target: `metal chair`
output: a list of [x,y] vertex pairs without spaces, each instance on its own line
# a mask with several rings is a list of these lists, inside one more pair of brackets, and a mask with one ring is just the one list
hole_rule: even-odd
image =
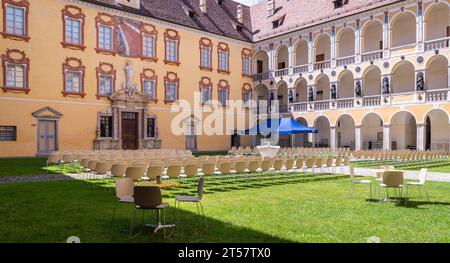
[[125,178],[121,179],[117,179],[115,183],[116,194],[117,200],[112,217],[112,220],[114,220],[115,215],[117,208],[118,204],[133,204],[134,202],[133,194],[134,192],[134,184],[132,179],[130,178]]
[[428,172],[429,171],[425,168],[423,168],[420,170],[419,177],[419,182],[407,182],[405,183],[406,189],[406,195],[409,196],[409,186],[417,186],[418,188],[421,199],[424,200],[424,197],[422,193],[422,189],[424,191],[428,201],[429,203],[430,199],[428,193],[425,188],[424,185],[425,185]]
[[356,179],[355,172],[354,173],[354,168],[351,166],[349,166],[351,183],[350,186],[350,195],[351,197],[354,189],[354,185],[359,184],[364,184],[369,186],[369,200],[372,196],[372,193],[371,180],[360,180]]
[[197,196],[175,196],[175,204],[176,212],[177,224],[178,226],[179,217],[179,213],[178,215],[180,204],[183,203],[195,203],[196,205],[198,214],[203,217],[203,220],[206,226],[206,218],[205,218],[203,206],[201,202],[203,196],[204,182],[205,178],[201,177],[199,180],[197,188]]

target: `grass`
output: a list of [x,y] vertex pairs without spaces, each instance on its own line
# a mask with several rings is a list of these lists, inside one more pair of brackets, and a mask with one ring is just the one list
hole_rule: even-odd
[[33,175],[37,175],[49,173],[44,169],[46,166],[46,158],[15,158],[13,159],[0,159],[0,176],[12,176]]
[[450,173],[450,158],[446,158],[442,159],[427,161],[399,161],[395,160],[375,161],[376,160],[358,161],[352,162],[353,167],[370,168],[377,168],[381,165],[393,165],[396,169],[403,170],[419,170],[422,168],[427,168],[431,172],[437,172]]
[[[142,234],[134,238],[128,238],[128,226],[132,207],[120,204],[115,222],[111,220],[115,200],[114,193],[109,191],[103,181],[97,181],[95,189],[91,183],[83,181],[69,181],[0,185],[0,221],[3,225],[0,229],[0,242],[64,242],[70,236],[79,236],[82,242],[366,242],[369,237],[374,236],[380,237],[382,242],[450,242],[450,183],[441,183],[427,182],[427,188],[432,202],[421,201],[415,189],[411,189],[408,207],[395,203],[386,203],[380,204],[374,200],[366,201],[367,189],[363,186],[357,186],[353,196],[349,198],[349,181],[346,177],[326,175],[267,175],[207,178],[205,185],[204,203],[206,218],[206,226],[204,226],[193,205],[185,204],[181,205],[179,227],[171,238],[163,240],[161,232],[156,235],[144,230]],[[195,181],[190,180],[177,190],[164,190],[164,200],[173,205],[173,194],[191,194],[195,192]],[[146,222],[153,222],[153,212],[146,212]],[[173,213],[174,209],[167,211]]]

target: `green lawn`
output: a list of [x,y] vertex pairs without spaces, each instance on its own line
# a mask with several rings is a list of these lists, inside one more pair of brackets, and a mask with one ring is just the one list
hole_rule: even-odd
[[[268,176],[257,175],[239,180],[234,177],[222,179],[218,177],[208,178],[205,185],[206,191],[204,203],[207,225],[203,225],[201,219],[196,213],[195,206],[187,204],[181,206],[179,227],[175,235],[166,240],[162,240],[162,234],[155,235],[145,230],[141,235],[130,239],[128,235],[128,226],[132,207],[125,205],[120,205],[115,222],[111,220],[115,200],[114,194],[98,181],[94,189],[90,182],[72,181],[0,185],[0,221],[3,225],[0,229],[0,242],[64,242],[68,236],[79,236],[82,242],[366,242],[370,236],[379,236],[382,242],[450,242],[450,183],[427,183],[428,190],[432,203],[421,201],[415,189],[410,191],[409,207],[395,203],[385,203],[379,204],[376,200],[366,201],[367,187],[357,186],[353,196],[349,197],[349,180],[341,176],[282,175]],[[177,190],[178,194],[194,193],[196,183],[192,181],[183,185],[182,189]],[[173,205],[173,190],[164,190],[164,199]],[[146,222],[153,222],[153,212],[146,212]]]
[[422,168],[427,168],[431,172],[437,172],[450,173],[450,158],[445,159],[436,160],[428,161],[397,161],[393,160],[385,161],[358,161],[352,162],[352,166],[356,167],[367,168],[376,168],[382,165],[393,165],[396,169],[403,170],[419,170]]
[[31,175],[37,175],[49,173],[44,169],[46,166],[46,158],[20,158],[8,159],[0,159],[0,176],[8,176]]

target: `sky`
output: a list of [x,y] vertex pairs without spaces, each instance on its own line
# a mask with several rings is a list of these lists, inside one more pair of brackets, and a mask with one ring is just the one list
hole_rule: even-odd
[[251,5],[256,4],[262,0],[234,0],[234,1],[242,3],[247,5]]

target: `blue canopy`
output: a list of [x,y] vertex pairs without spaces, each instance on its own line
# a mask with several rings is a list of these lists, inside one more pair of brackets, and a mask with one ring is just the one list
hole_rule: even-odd
[[277,134],[286,135],[299,134],[316,133],[319,131],[314,128],[309,128],[304,126],[293,119],[293,118],[288,117],[286,118],[276,118],[272,119],[260,120],[258,124],[250,129],[241,132],[242,135],[259,135],[257,134],[267,135],[272,133]]

